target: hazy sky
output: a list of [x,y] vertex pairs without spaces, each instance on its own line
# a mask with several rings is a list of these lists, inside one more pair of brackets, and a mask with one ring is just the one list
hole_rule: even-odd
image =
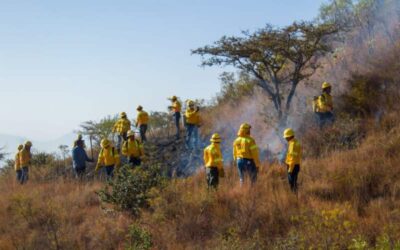
[[131,119],[135,114],[135,108],[140,103],[147,110],[166,110],[168,96],[175,94],[183,98],[211,98],[218,92],[220,85],[218,77],[224,68],[200,68],[200,56],[191,56],[190,50],[211,43],[224,35],[237,35],[242,30],[252,30],[262,27],[267,23],[278,25],[285,25],[297,20],[312,20],[317,14],[322,0],[159,0],[63,0],[40,0],[0,0],[0,134],[18,135],[38,140],[50,140],[61,136],[77,128],[83,121],[99,119],[107,115],[126,111]]

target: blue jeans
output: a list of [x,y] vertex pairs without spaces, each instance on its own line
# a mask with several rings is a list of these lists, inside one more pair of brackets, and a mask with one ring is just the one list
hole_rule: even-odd
[[22,169],[20,169],[16,171],[16,178],[18,182],[22,184],[22,181],[23,173]]
[[122,134],[118,134],[117,139],[117,144],[116,146],[119,152],[120,152],[120,150],[122,146],[123,141],[126,141],[127,139],[127,133],[120,133]]
[[254,182],[258,179],[257,178],[258,171],[254,162],[254,160],[250,159],[240,158],[238,159],[237,160],[237,164],[240,180],[241,183],[245,182],[244,181],[245,175],[249,175],[250,178],[252,183],[256,183]]
[[105,170],[107,178],[107,180],[109,180],[113,178],[114,174],[114,165],[109,165],[111,166],[105,166]]
[[180,123],[181,113],[179,112],[175,112],[173,116],[174,116],[175,120],[176,132],[176,138],[179,139],[180,135]]
[[21,184],[23,184],[27,182],[29,178],[29,169],[26,165],[25,167],[22,167],[22,171]]
[[191,145],[191,140],[193,136],[193,141],[194,147],[197,147],[198,139],[198,129],[197,125],[190,124],[186,124],[186,144],[190,149]]
[[298,187],[297,182],[298,176],[300,169],[300,165],[295,165],[294,169],[293,169],[292,173],[288,173],[288,180],[290,187],[292,191],[292,192],[297,193]]

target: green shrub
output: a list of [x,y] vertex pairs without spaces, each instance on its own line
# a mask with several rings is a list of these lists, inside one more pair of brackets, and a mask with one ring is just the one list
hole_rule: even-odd
[[140,215],[140,209],[148,207],[148,202],[151,197],[150,193],[151,189],[164,186],[164,177],[161,176],[159,167],[149,167],[148,169],[138,168],[132,170],[127,164],[116,171],[116,175],[112,181],[108,182],[104,189],[100,190],[98,193],[102,201],[108,203],[115,205],[121,209],[129,212],[136,217]]
[[136,224],[134,224],[129,227],[129,231],[127,236],[127,240],[128,242],[125,246],[125,250],[146,250],[151,249],[152,245],[153,246],[152,242],[152,238],[150,233]]

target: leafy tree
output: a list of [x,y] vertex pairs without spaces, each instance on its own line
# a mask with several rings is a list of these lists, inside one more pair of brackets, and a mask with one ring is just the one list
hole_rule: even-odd
[[92,137],[92,139],[98,144],[96,145],[100,145],[100,143],[103,138],[107,138],[112,132],[112,129],[114,125],[118,118],[117,116],[108,116],[98,121],[100,122],[92,121],[88,121],[81,124],[81,129],[80,133],[87,136]]
[[248,74],[242,70],[237,78],[234,73],[225,72],[220,75],[221,85],[221,91],[216,98],[216,103],[221,104],[228,102],[234,104],[238,102],[242,97],[247,96],[252,96],[254,93],[255,80]]
[[335,25],[327,24],[316,24],[304,22],[299,22],[283,28],[275,28],[269,25],[253,33],[247,32],[243,32],[243,36],[239,37],[223,37],[212,45],[199,48],[192,51],[192,54],[197,54],[203,57],[202,66],[211,66],[218,65],[233,66],[248,73],[256,79],[255,84],[262,88],[268,95],[272,101],[279,121],[285,123],[289,109],[299,83],[313,74],[319,65],[317,59],[321,56],[330,51],[330,47],[327,41],[330,35],[334,34],[338,31]]

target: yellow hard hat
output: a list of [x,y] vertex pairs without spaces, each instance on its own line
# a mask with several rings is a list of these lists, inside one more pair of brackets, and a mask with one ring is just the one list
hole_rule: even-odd
[[173,101],[177,100],[177,97],[175,95],[169,98],[169,99]]
[[221,142],[221,138],[219,134],[218,133],[214,133],[211,138],[210,141],[211,142],[220,143]]
[[101,146],[102,148],[106,148],[106,147],[110,146],[111,143],[110,142],[108,139],[103,139],[101,142]]
[[243,123],[242,125],[241,123],[240,130],[250,130],[251,129],[251,125],[250,125],[247,123]]
[[125,112],[121,112],[120,115],[121,118],[123,118],[127,117],[127,114]]
[[139,111],[143,110],[143,108],[140,104],[137,108],[137,111]]
[[135,136],[135,132],[131,130],[130,129],[127,133],[127,137]]
[[27,141],[23,144],[25,144],[25,146],[31,147],[32,146],[32,142],[31,141]]
[[187,102],[188,106],[192,106],[196,103],[192,100],[190,100]]
[[285,130],[283,134],[284,139],[285,138],[289,138],[294,136],[295,135],[294,132],[291,128],[289,128]]
[[23,145],[21,143],[18,147],[18,151],[19,151],[23,149]]
[[323,82],[322,87],[322,89],[330,88],[331,86],[331,84],[327,82]]

